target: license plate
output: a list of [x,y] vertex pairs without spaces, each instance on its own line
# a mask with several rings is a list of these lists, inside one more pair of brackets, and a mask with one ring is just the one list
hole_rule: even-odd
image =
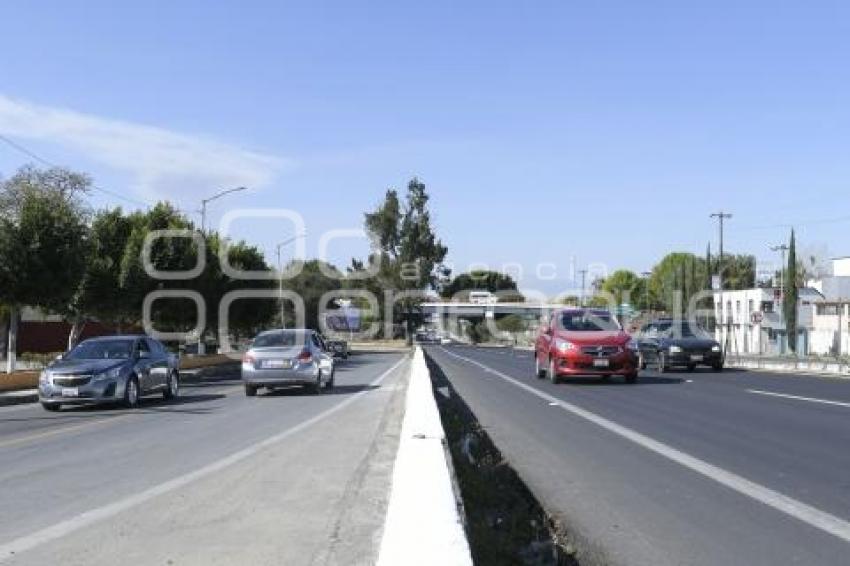
[[79,392],[78,388],[62,388],[62,396],[65,397],[77,397],[79,396]]
[[594,367],[603,368],[608,368],[609,366],[609,360],[605,359],[596,359],[592,362]]
[[291,367],[291,360],[267,360],[263,362],[263,367],[269,369],[287,369]]
[[695,362],[699,362],[703,361],[703,356],[701,355],[691,355],[690,357],[691,361]]

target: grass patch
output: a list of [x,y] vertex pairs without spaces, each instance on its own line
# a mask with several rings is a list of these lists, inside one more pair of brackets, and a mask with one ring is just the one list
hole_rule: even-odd
[[426,362],[429,368],[433,387],[448,391],[448,396],[435,390],[435,396],[452,458],[453,467],[462,497],[466,520],[466,528],[474,563],[491,566],[579,566],[575,548],[569,543],[567,534],[546,512],[522,480],[505,459],[464,401],[456,392],[441,369],[426,352]]

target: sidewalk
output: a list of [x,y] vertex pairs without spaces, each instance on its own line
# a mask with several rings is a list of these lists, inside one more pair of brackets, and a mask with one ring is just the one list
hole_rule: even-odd
[[726,357],[726,367],[762,371],[767,371],[783,373],[799,373],[833,377],[844,379],[850,379],[850,363],[835,360],[808,358],[750,356],[735,355]]

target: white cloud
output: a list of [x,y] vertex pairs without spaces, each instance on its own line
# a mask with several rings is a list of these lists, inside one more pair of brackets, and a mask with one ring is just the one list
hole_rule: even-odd
[[149,199],[206,194],[212,189],[242,185],[252,188],[260,188],[269,184],[280,171],[289,164],[286,160],[271,155],[250,151],[209,137],[192,135],[167,130],[162,128],[94,116],[65,109],[38,105],[0,95],[0,133],[19,138],[51,142],[81,153],[91,159],[132,176],[133,188],[139,195]]

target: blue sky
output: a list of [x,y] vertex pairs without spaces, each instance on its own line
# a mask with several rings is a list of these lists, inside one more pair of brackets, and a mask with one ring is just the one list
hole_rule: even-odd
[[[571,268],[593,263],[644,271],[670,249],[703,253],[708,240],[717,245],[716,227],[708,213],[723,208],[736,214],[727,227],[727,249],[773,260],[769,246],[787,239],[788,225],[796,224],[802,246],[824,255],[850,255],[848,183],[850,176],[850,4],[837,1],[623,1],[491,2],[176,2],[5,2],[0,44],[0,132],[50,160],[90,172],[100,186],[144,202],[168,197],[190,211],[219,186],[248,185],[251,190],[210,206],[212,222],[232,207],[292,208],[307,221],[307,253],[314,255],[325,230],[362,227],[362,213],[379,202],[387,187],[401,187],[416,174],[430,187],[435,221],[455,266],[522,264],[523,286],[554,294],[573,284]],[[260,220],[235,224],[235,233],[269,250],[292,233],[291,226]],[[340,241],[330,247],[337,264],[367,252],[365,242]],[[7,175],[29,158],[0,143],[0,172]],[[557,280],[538,281],[534,266],[554,262]],[[120,204],[118,200],[99,194],[96,204]]]

